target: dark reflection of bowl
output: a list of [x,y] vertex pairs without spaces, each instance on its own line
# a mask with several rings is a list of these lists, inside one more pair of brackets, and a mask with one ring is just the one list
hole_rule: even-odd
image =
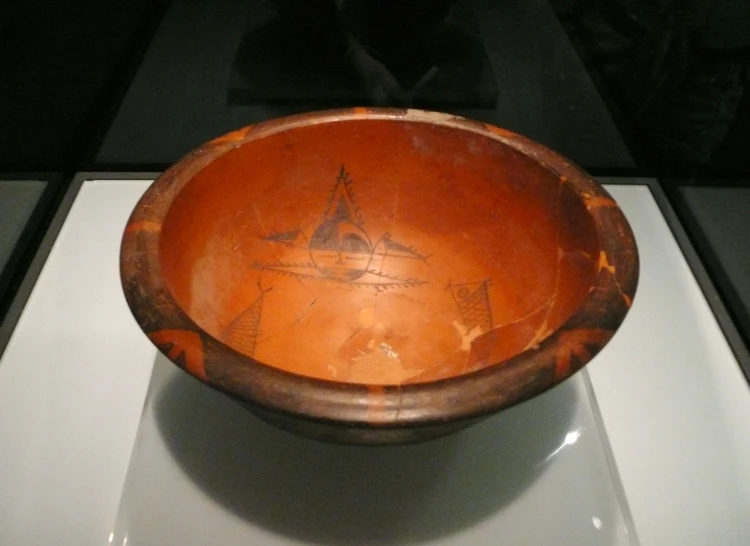
[[565,159],[523,137],[477,122],[430,112],[355,108],[280,119],[227,134],[194,151],[163,174],[144,195],[131,216],[123,238],[121,268],[125,293],[134,315],[146,334],[168,357],[192,375],[241,401],[266,420],[298,433],[332,441],[379,444],[418,441],[458,430],[489,414],[542,392],[581,368],[610,339],[628,311],[637,285],[638,259],[632,232],[616,203],[596,182]]
[[[411,544],[428,542],[461,532],[493,517],[528,491],[547,468],[551,453],[558,451],[571,427],[579,403],[577,385],[568,381],[536,398],[459,433],[423,444],[378,448],[331,445],[296,437],[267,425],[184,374],[168,374],[153,395],[153,412],[160,434],[179,467],[210,498],[251,525],[310,544]],[[155,365],[160,368],[168,364],[158,359]],[[211,524],[208,515],[202,525]],[[601,545],[610,543],[602,537]]]

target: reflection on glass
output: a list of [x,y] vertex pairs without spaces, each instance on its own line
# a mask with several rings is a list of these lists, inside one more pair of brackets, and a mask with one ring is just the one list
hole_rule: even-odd
[[557,448],[545,458],[545,462],[547,462],[557,455],[561,451],[566,447],[574,445],[580,438],[582,434],[582,428],[578,428],[578,429],[568,432],[565,437],[561,445]]
[[263,17],[250,17],[233,66],[228,98],[230,105],[269,103],[303,102],[323,106],[360,105],[440,107],[493,107],[497,92],[484,45],[480,37],[471,4],[454,0],[272,0]]
[[633,159],[549,3],[532,0],[238,0],[208,3],[177,0],[173,1],[140,66],[97,153],[95,161],[107,164],[136,164],[171,163],[195,147],[227,131],[288,114],[339,107],[380,105],[434,110],[460,115],[515,131],[553,148],[585,168],[633,168]]
[[731,173],[747,173],[750,166],[747,152],[750,136],[748,132],[750,64],[750,2],[734,0],[586,0],[557,1],[556,9],[568,32],[583,49],[591,63],[590,70],[598,75],[643,151],[647,161],[660,171],[666,173],[708,169]]

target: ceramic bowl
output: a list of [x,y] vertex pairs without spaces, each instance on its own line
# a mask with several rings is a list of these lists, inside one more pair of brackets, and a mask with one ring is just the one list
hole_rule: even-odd
[[571,162],[531,140],[485,123],[424,111],[355,108],[277,119],[229,133],[194,150],[161,175],[140,200],[126,226],[121,249],[121,279],[128,304],[144,333],[173,362],[200,381],[235,398],[269,422],[296,433],[328,441],[367,444],[406,443],[450,433],[547,390],[579,370],[610,340],[630,309],[638,280],[638,255],[632,232],[617,203],[597,182]]

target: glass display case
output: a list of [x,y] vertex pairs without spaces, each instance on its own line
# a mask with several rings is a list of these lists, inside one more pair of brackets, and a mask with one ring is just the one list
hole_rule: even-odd
[[[750,532],[746,515],[750,507],[750,385],[750,269],[745,232],[750,206],[750,3],[731,0],[482,0],[403,1],[371,0],[109,0],[97,3],[11,0],[0,6],[0,119],[6,129],[0,138],[0,486],[0,543],[9,545],[52,542],[67,544],[463,544],[528,543],[640,545],[744,545]],[[455,436],[421,445],[373,450],[318,444],[273,429],[173,368],[141,333],[125,306],[117,270],[120,239],[130,210],[157,175],[199,145],[226,132],[280,116],[344,106],[376,106],[433,110],[462,116],[522,134],[562,154],[603,182],[633,226],[641,256],[641,279],[633,309],[610,345],[583,371],[551,391]]]
[[53,173],[6,173],[0,176],[0,315],[4,315],[15,294],[17,287],[24,275],[26,266],[33,255],[40,236],[46,226],[46,220],[55,210],[51,201],[56,188],[60,182],[60,175]]

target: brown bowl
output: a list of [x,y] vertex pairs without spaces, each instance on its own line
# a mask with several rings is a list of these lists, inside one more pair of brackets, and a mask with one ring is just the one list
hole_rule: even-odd
[[185,372],[245,403],[262,418],[296,433],[336,442],[378,444],[417,441],[446,434],[549,389],[582,367],[607,343],[623,320],[634,297],[638,275],[637,250],[630,227],[616,203],[590,176],[557,154],[525,138],[493,126],[448,115],[420,111],[354,108],[278,119],[229,133],[193,151],[159,177],[136,206],[124,233],[121,252],[122,284],[133,315],[153,343]]

